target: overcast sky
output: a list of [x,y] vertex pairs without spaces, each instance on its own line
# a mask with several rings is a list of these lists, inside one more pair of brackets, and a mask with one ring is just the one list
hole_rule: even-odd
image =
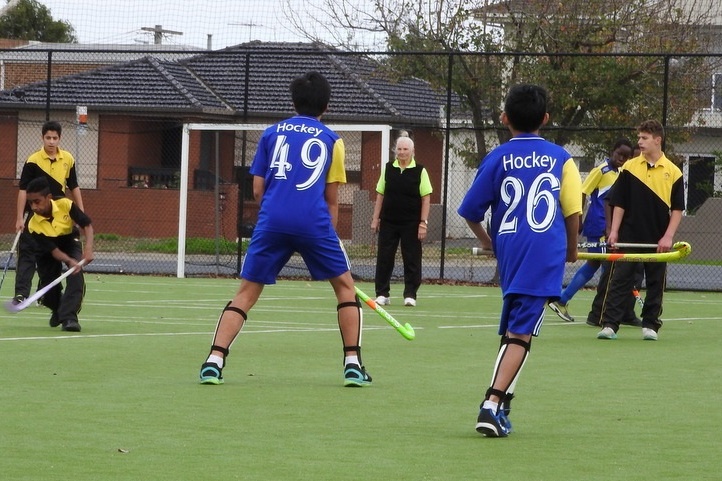
[[[294,15],[311,28],[320,27],[318,31],[332,24],[322,9],[325,0],[38,0],[49,9],[54,19],[68,21],[74,26],[79,42],[85,43],[140,44],[145,42],[153,43],[153,33],[141,30],[161,25],[165,29],[184,33],[180,35],[166,34],[163,44],[186,45],[201,48],[207,47],[208,35],[212,34],[212,48],[217,49],[253,40],[274,41],[305,41],[304,36],[295,31],[288,21],[288,15]],[[362,5],[368,0],[353,0]],[[325,22],[315,21],[325,17]]]

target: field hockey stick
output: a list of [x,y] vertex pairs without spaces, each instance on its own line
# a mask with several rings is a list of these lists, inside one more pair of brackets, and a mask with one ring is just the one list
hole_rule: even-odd
[[6,261],[4,266],[2,278],[0,281],[0,289],[4,282],[9,265],[17,247],[18,242],[22,231],[18,231],[15,237],[8,257]]
[[599,253],[579,252],[577,258],[580,260],[590,260],[616,262],[675,262],[688,256],[691,251],[691,245],[686,242],[678,242],[673,245],[673,250],[661,253]]
[[74,268],[70,268],[64,273],[47,285],[19,304],[13,304],[13,301],[9,301],[5,303],[5,307],[9,312],[14,313],[22,311],[44,295],[52,288],[74,272],[76,267],[80,267],[85,263],[85,259],[83,259],[78,262]]
[[415,332],[412,326],[408,323],[402,325],[392,316],[367,295],[356,286],[355,287],[355,291],[359,298],[376,312],[379,316],[385,320],[399,332],[402,336],[408,340],[413,340],[415,337]]
[[583,242],[578,244],[578,248],[596,248],[600,247],[605,248],[615,248],[613,249],[622,248],[620,249],[628,248],[651,249],[656,249],[658,244],[632,243],[617,243],[613,245],[606,242]]
[[644,307],[644,301],[640,294],[638,289],[634,288],[633,288],[632,292],[637,302],[638,303],[639,303],[641,307]]

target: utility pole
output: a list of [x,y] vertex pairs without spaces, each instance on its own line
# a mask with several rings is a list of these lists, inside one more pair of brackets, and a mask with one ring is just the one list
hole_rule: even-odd
[[142,27],[141,30],[155,33],[154,34],[154,45],[161,45],[162,41],[163,35],[183,35],[183,32],[169,30],[163,29],[162,25],[155,25],[155,27]]

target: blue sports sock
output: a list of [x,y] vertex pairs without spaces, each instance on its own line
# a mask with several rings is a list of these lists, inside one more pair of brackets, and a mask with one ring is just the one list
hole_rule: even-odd
[[575,274],[567,287],[563,291],[560,298],[560,303],[566,305],[574,296],[577,292],[589,282],[597,270],[598,268],[586,262]]

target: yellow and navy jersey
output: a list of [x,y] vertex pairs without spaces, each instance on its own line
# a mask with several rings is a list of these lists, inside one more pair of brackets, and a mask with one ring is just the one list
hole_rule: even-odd
[[344,142],[337,134],[314,117],[298,115],[278,123],[266,129],[259,141],[257,150],[250,168],[251,175],[264,177],[265,187],[255,229],[311,237],[325,237],[334,232],[331,216],[325,196],[326,185],[332,183],[346,183]]
[[581,178],[574,160],[564,148],[533,134],[521,134],[490,152],[481,163],[474,180],[457,211],[462,217],[472,222],[481,222],[488,208],[493,212],[489,231],[497,258],[503,294],[521,294],[542,297],[559,297],[565,268],[567,244],[565,218],[581,213]]
[[77,188],[78,184],[74,157],[67,151],[60,149],[52,160],[43,148],[41,149],[29,156],[23,167],[19,183],[20,190],[25,190],[29,182],[39,177],[46,177],[50,186],[50,191],[54,198],[64,197],[67,188],[71,190]]
[[648,163],[642,154],[626,162],[613,189],[608,198],[610,205],[624,208],[624,214],[619,232],[619,241],[635,243],[657,243],[667,230],[671,210],[685,211],[684,179],[681,170],[664,155],[653,165]]
[[28,223],[28,229],[36,241],[42,252],[49,252],[56,248],[68,253],[67,243],[72,242],[78,242],[77,230],[73,227],[76,224],[82,227],[86,227],[91,224],[91,219],[78,207],[70,200],[65,198],[55,200],[51,200],[52,210],[49,218],[37,214],[33,214]]
[[582,186],[582,193],[589,197],[589,208],[584,219],[582,232],[586,237],[593,238],[599,238],[605,235],[606,224],[605,207],[605,199],[611,188],[619,176],[619,169],[615,168],[608,158],[604,162],[590,171]]

